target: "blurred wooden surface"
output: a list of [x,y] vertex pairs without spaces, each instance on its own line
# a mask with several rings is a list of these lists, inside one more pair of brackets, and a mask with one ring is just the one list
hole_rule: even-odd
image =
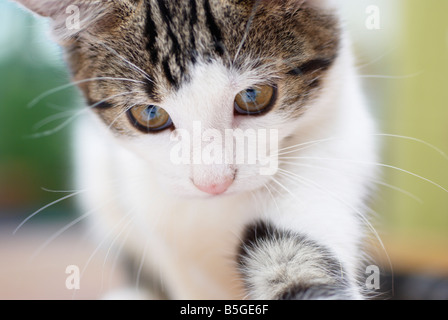
[[[64,225],[53,225],[42,227],[26,227],[20,230],[16,236],[12,235],[13,227],[0,226],[0,300],[80,300],[93,300],[100,299],[110,291],[118,288],[125,283],[123,272],[119,265],[113,266],[114,255],[110,254],[105,262],[107,248],[99,251],[93,256],[97,246],[85,239],[85,232],[76,228],[63,234],[35,256],[40,247],[56,232]],[[66,268],[71,265],[77,265],[81,272],[85,267],[85,271],[80,280],[80,290],[69,290],[66,286],[66,279],[70,276],[66,272]]]
[[[391,259],[393,267],[396,272],[416,274],[426,274],[448,278],[448,237],[439,237],[403,235],[403,236],[388,237],[383,239],[388,254]],[[384,253],[379,253],[384,266],[388,263],[384,257]]]
[[[3,225],[0,229],[0,299],[5,300],[27,299],[40,300],[54,299],[58,300],[83,299],[93,300],[100,299],[110,292],[121,287],[125,284],[125,276],[119,265],[114,266],[115,255],[110,253],[105,261],[108,248],[103,248],[94,254],[96,247],[93,243],[88,241],[84,230],[76,228],[64,233],[33,258],[36,252],[61,226],[55,225],[40,227],[29,226],[22,229],[15,236],[11,235],[16,225],[7,227]],[[386,248],[390,257],[396,274],[426,275],[448,279],[448,239],[433,239],[429,237],[403,236],[389,237],[382,237]],[[65,284],[68,276],[65,272],[68,265],[77,265],[81,270],[88,264],[86,271],[80,280],[81,289],[75,292],[67,289]],[[383,269],[387,267],[388,262],[383,250],[377,247],[376,253]]]

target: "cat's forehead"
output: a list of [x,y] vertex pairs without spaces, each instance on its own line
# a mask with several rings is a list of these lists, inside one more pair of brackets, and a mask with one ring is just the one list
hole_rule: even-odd
[[223,0],[201,0],[179,1],[149,0],[146,2],[145,23],[145,35],[148,41],[146,46],[151,58],[151,65],[158,68],[170,85],[176,88],[184,81],[188,79],[189,68],[199,60],[207,62],[214,59],[221,59],[226,65],[245,64],[247,59],[271,60],[275,58],[289,58],[293,56],[313,56],[317,51],[336,50],[337,37],[335,17],[318,13],[308,7],[301,7],[302,1],[293,1],[294,5],[289,1]]
[[[314,58],[333,59],[337,54],[339,39],[338,21],[333,14],[306,5],[307,1],[291,0],[276,1],[264,0],[191,0],[185,1],[151,0],[129,1],[125,9],[112,11],[115,17],[109,16],[109,23],[103,23],[106,27],[98,36],[82,39],[70,53],[72,65],[76,80],[99,76],[137,78],[147,83],[145,90],[152,100],[161,102],[168,92],[176,91],[184,84],[191,80],[192,71],[196,64],[212,62],[218,60],[224,65],[235,69],[257,65],[257,62],[273,62],[286,63],[288,68],[293,69],[301,63]],[[83,87],[88,96],[99,92],[98,84],[88,84]],[[111,91],[106,83],[101,83],[102,90]]]
[[161,73],[172,88],[177,89],[190,78],[192,68],[198,63],[204,63],[220,60],[229,66],[235,62],[238,50],[243,51],[243,39],[248,36],[246,33],[248,25],[257,8],[256,1],[212,0],[171,1],[157,0],[147,0],[145,16],[145,36],[148,40],[146,47],[149,53],[151,67]]

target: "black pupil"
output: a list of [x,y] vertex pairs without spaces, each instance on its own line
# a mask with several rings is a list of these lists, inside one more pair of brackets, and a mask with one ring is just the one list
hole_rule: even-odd
[[156,119],[159,115],[159,111],[157,107],[153,106],[148,106],[143,112],[145,116],[148,120],[149,121]]
[[243,97],[243,100],[246,102],[252,103],[255,102],[257,97],[258,93],[256,89],[247,89]]

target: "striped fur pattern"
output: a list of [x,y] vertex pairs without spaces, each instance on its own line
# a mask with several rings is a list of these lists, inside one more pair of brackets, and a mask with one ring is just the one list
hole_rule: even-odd
[[[53,19],[56,39],[65,49],[68,65],[92,112],[92,117],[80,122],[76,134],[77,182],[80,189],[89,190],[82,201],[82,207],[95,213],[92,219],[115,244],[119,244],[137,267],[142,284],[160,282],[147,288],[154,293],[147,296],[180,299],[358,299],[363,297],[356,280],[361,261],[363,236],[365,232],[365,201],[369,191],[369,181],[376,173],[368,163],[375,162],[374,124],[368,113],[358,84],[348,39],[330,0],[133,0],[111,1],[81,0],[15,0],[36,13]],[[126,111],[138,105],[160,105],[171,115],[175,127],[192,131],[192,123],[199,120],[209,129],[225,130],[229,128],[278,129],[280,145],[287,158],[281,158],[279,173],[271,177],[259,177],[257,167],[174,166],[169,161],[169,132],[150,134],[138,130],[129,120]],[[234,99],[239,92],[255,85],[273,85],[278,91],[274,106],[267,115],[243,118],[234,116]],[[213,184],[231,170],[235,181],[224,196],[206,197],[191,183],[195,179]],[[78,30],[63,30],[64,9],[68,4],[80,6],[82,27]],[[125,228],[119,225],[130,216]]]
[[295,234],[290,230],[282,230],[264,222],[260,222],[251,226],[248,226],[241,245],[239,257],[239,265],[251,297],[257,299],[266,300],[271,299],[294,300],[325,299],[332,299],[337,300],[357,298],[354,284],[344,277],[344,266],[333,255],[328,249],[309,239],[299,234]]

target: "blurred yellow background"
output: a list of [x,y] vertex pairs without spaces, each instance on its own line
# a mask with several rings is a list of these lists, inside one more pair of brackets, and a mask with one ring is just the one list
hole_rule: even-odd
[[[340,0],[345,23],[352,33],[353,45],[358,57],[359,73],[373,113],[378,121],[379,141],[382,147],[383,180],[387,187],[381,185],[371,204],[378,217],[374,224],[383,240],[395,271],[442,276],[448,276],[448,30],[448,0]],[[79,95],[76,89],[69,88],[46,97],[30,108],[28,104],[43,93],[68,83],[69,79],[59,48],[49,40],[47,25],[6,0],[0,1],[0,237],[8,237],[21,221],[39,208],[68,194],[53,191],[71,190],[71,160],[69,143],[71,122],[76,114]],[[42,225],[57,225],[76,218],[76,208],[73,200],[69,199],[40,212],[30,223]],[[15,242],[9,238],[8,242],[0,240],[0,252],[2,259],[0,274],[15,261],[6,256]],[[13,293],[5,282],[9,276],[0,276],[0,298],[21,297],[20,293]],[[23,297],[42,297],[42,289],[34,294],[23,293]],[[41,243],[33,243],[24,247],[36,249]],[[378,249],[380,258],[387,260],[383,251]],[[378,241],[373,240],[373,245],[379,247]],[[43,242],[51,235],[49,231]]]

